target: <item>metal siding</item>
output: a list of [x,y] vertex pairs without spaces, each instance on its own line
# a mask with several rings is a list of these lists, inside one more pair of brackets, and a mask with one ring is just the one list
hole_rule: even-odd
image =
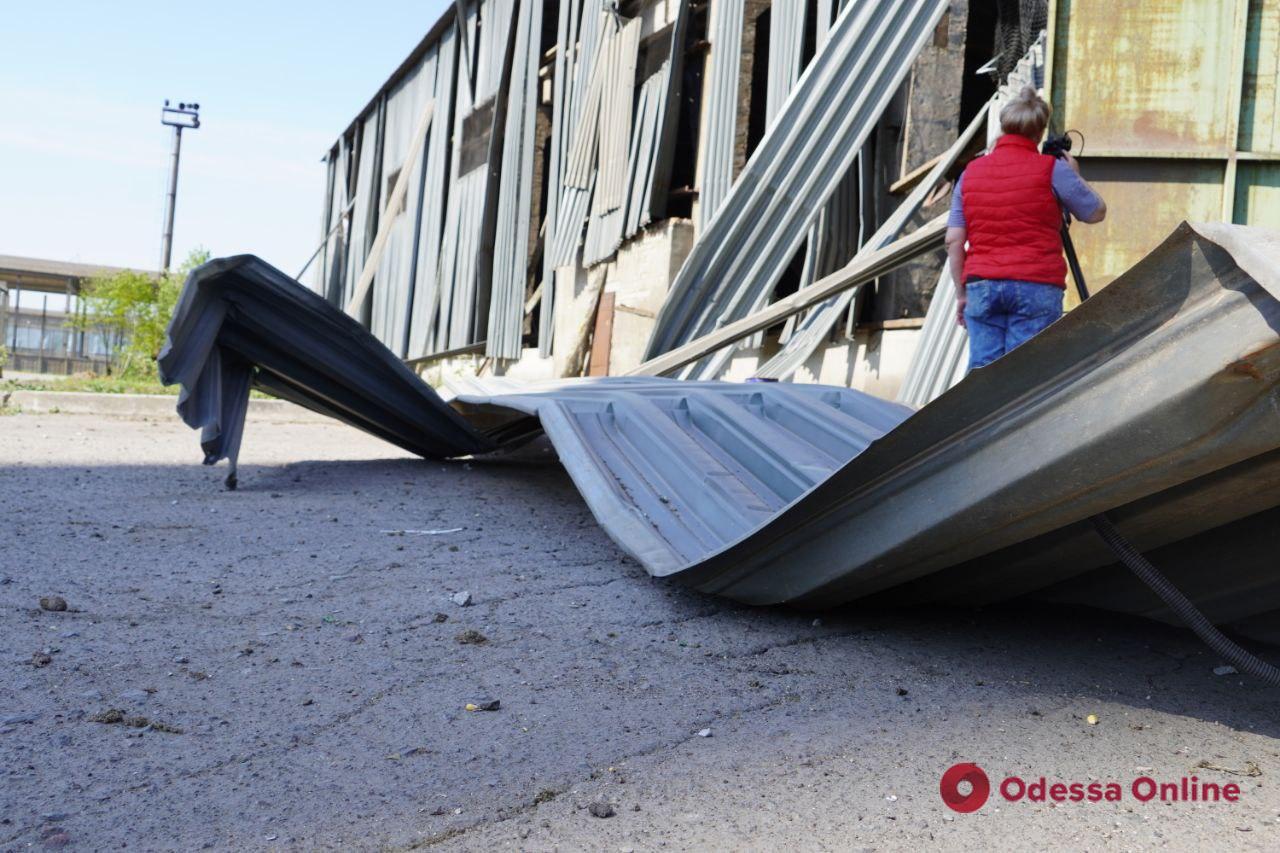
[[1240,162],[1237,168],[1237,183],[1234,218],[1235,223],[1258,225],[1280,229],[1280,163]]
[[733,180],[736,123],[739,106],[737,96],[741,63],[744,5],[744,0],[714,0],[709,11],[708,34],[711,46],[706,72],[704,118],[700,142],[701,152],[698,230],[701,234],[729,193]]
[[1052,99],[1064,127],[1080,129],[1089,149],[1111,153],[1127,151],[1226,152],[1235,146],[1231,82],[1237,71],[1232,69],[1238,2],[1234,0],[1059,0]]
[[[1198,160],[1107,159],[1089,158],[1081,161],[1082,173],[1106,201],[1108,208],[1107,218],[1100,224],[1073,226],[1072,236],[1091,290],[1102,288],[1156,247],[1181,220],[1212,221],[1220,218],[1224,167],[1221,162]],[[1074,292],[1069,287],[1068,298],[1074,300]]]
[[522,351],[525,292],[528,276],[530,220],[533,214],[532,192],[535,125],[543,0],[521,0],[515,47],[515,66],[510,84],[502,160],[502,179],[499,192],[493,278],[489,316],[486,354],[495,358],[518,359]]
[[437,319],[441,293],[440,280],[443,232],[446,214],[446,199],[452,194],[449,181],[454,153],[449,123],[452,114],[459,55],[456,28],[450,27],[442,33],[436,51],[435,74],[432,84],[436,107],[432,129],[428,136],[423,167],[425,171],[422,183],[422,215],[418,224],[418,255],[415,268],[408,357],[420,357],[440,349]]
[[1241,151],[1280,153],[1280,0],[1249,0],[1248,29],[1245,48],[1245,67],[1243,81],[1239,146]]
[[[844,174],[945,7],[945,0],[918,0],[908,3],[891,3],[886,0],[866,0],[849,4],[838,20],[827,43],[806,72],[779,119],[766,134],[721,209],[695,245],[672,286],[646,350],[646,360],[711,331],[723,323],[744,316],[769,292]],[[729,353],[713,354],[698,375],[713,375]]]

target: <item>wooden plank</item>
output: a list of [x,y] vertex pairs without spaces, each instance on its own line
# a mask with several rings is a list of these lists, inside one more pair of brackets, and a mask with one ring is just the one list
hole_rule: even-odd
[[809,286],[773,303],[766,308],[674,349],[638,366],[624,375],[661,375],[698,360],[716,350],[775,324],[844,290],[862,285],[929,251],[941,247],[945,236],[947,215],[943,214],[911,233],[875,251],[859,255],[849,265]]
[[346,314],[355,317],[367,297],[396,217],[395,212],[399,210],[408,189],[410,175],[414,170],[423,150],[427,133],[431,125],[434,112],[434,99],[424,106],[408,150],[407,158],[401,167],[396,182],[379,218],[379,229],[363,267],[354,293],[346,308]]
[[588,376],[607,376],[609,372],[610,351],[614,319],[614,307],[616,294],[612,292],[602,293],[598,305],[588,371]]

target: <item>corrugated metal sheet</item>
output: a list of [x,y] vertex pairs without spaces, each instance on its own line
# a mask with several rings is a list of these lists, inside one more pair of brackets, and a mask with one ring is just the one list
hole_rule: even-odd
[[917,408],[924,406],[964,378],[968,364],[968,340],[964,328],[957,324],[957,295],[951,276],[949,263],[944,263],[910,364],[897,398],[898,402]]
[[[842,315],[848,310],[858,290],[850,288],[810,311],[799,324],[781,351],[757,370],[757,376],[771,378],[788,378],[820,347]],[[956,162],[978,133],[985,128],[988,107],[983,107],[948,151],[858,251],[855,255],[874,252],[895,240],[945,174]]]
[[745,0],[715,0],[709,9],[708,33],[711,49],[706,70],[705,98],[700,145],[701,151],[698,231],[703,231],[727,196],[732,186],[737,116],[739,108],[737,95],[739,85]]
[[414,453],[435,458],[492,450],[497,444],[477,433],[390,351],[351,317],[260,259],[245,255],[211,261],[191,273],[176,306],[158,362],[162,382],[181,385],[177,411],[185,423],[200,430],[206,465],[228,458],[234,475],[251,386],[355,426]]
[[522,352],[524,307],[528,278],[530,221],[534,213],[533,185],[535,132],[538,97],[537,93],[543,0],[520,0],[514,52],[514,67],[508,95],[509,104],[505,124],[493,267],[493,274],[486,354],[495,358],[518,359]]
[[[881,0],[862,0],[848,4],[778,119],[757,148],[723,206],[693,248],[671,288],[646,350],[646,360],[713,330],[718,324],[745,316],[774,285],[843,175],[946,6],[945,0],[913,0],[897,4]],[[730,353],[721,351],[691,375],[714,375]]]
[[[839,387],[607,378],[528,387],[502,382],[462,390],[462,418],[375,340],[319,297],[252,257],[216,261],[193,273],[182,296],[160,364],[164,380],[184,385],[178,408],[188,424],[204,428],[208,460],[234,452],[250,380],[260,388],[346,420],[424,455],[454,455],[525,439],[543,428],[605,530],[653,573],[750,603],[794,602],[825,606],[879,593],[903,600],[997,600],[1045,591],[1112,561],[1098,541],[1084,539],[1082,522],[1105,511],[1141,549],[1155,549],[1274,511],[1280,499],[1280,232],[1221,225],[1183,226],[1124,277],[1041,334],[917,412]],[[1235,620],[1277,608],[1273,550],[1260,562],[1232,562],[1230,580],[1187,589]]]

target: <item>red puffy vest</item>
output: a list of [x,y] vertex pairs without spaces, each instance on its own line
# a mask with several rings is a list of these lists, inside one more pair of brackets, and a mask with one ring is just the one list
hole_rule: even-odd
[[1008,279],[1048,284],[1065,288],[1066,269],[1060,232],[1062,215],[1052,188],[1053,156],[1039,154],[1035,142],[1018,134],[1006,134],[999,139],[991,152],[972,161],[965,170],[961,192],[969,245],[964,268],[964,279]]

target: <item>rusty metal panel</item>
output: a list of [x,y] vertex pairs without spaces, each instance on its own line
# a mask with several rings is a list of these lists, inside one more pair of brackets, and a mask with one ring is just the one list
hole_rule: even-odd
[[[1081,159],[1082,173],[1103,197],[1108,207],[1107,219],[1098,225],[1073,225],[1072,233],[1090,289],[1103,287],[1154,249],[1182,220],[1213,221],[1221,218],[1224,166],[1222,162],[1197,160],[1102,159]],[[1074,289],[1068,288],[1068,298],[1074,300]]]
[[[1234,72],[1237,4],[1226,0],[1058,0],[1055,26],[1052,100],[1062,127],[1078,128],[1086,137],[1086,151],[1125,152],[1194,152],[1224,154],[1235,147],[1235,120],[1231,91]],[[1173,223],[1161,223],[1159,233],[1167,233]],[[1189,210],[1184,218],[1196,218]]]
[[1257,152],[1280,152],[1280,0],[1250,0],[1245,47],[1239,142],[1239,150]]

